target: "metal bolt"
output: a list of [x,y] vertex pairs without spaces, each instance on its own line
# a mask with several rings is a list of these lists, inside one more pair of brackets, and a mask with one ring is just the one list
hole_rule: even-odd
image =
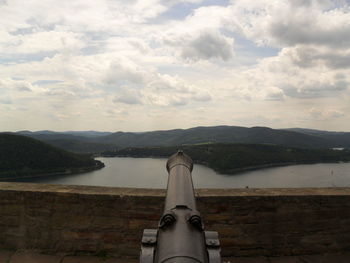
[[163,221],[164,219],[164,223],[167,224],[173,224],[171,223],[175,222],[175,220],[174,216],[169,214],[170,215],[165,215]]

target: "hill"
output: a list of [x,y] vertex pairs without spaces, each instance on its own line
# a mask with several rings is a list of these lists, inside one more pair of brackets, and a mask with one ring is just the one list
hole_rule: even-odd
[[43,132],[32,132],[24,131],[22,134],[44,141],[60,148],[77,152],[81,152],[98,153],[116,148],[135,147],[170,146],[203,143],[243,143],[280,145],[293,147],[319,149],[322,148],[333,148],[337,147],[350,148],[350,133],[340,133],[302,129],[273,129],[266,127],[254,127],[250,128],[235,126],[216,126],[212,127],[198,127],[187,129],[179,129],[160,131],[154,131],[138,133],[129,132],[101,133],[91,131],[83,136],[81,132],[77,133],[72,132],[60,133],[51,132],[47,131]]
[[15,134],[24,135],[47,143],[55,147],[63,149],[69,151],[77,153],[99,153],[104,151],[113,149],[114,148],[113,144],[107,144],[93,141],[101,136],[105,136],[111,134],[107,132],[97,132],[93,131],[79,132],[71,131],[65,132],[43,131],[32,132],[30,131],[20,131]]
[[80,172],[97,169],[103,167],[103,163],[96,161],[88,155],[80,155],[72,153],[59,149],[47,144],[29,137],[12,134],[2,133],[0,136],[0,178],[4,179],[5,178],[9,179],[19,177],[28,177],[52,174],[68,174]]
[[94,137],[105,136],[113,133],[111,132],[106,132],[92,131],[94,130],[88,131],[73,131],[57,132],[48,130],[44,130],[33,132],[26,130],[22,131],[18,131],[17,133],[24,135],[33,135],[37,134],[46,135],[65,135],[67,136],[72,135],[84,137]]
[[67,139],[61,138],[63,139],[57,139],[43,140],[43,142],[45,142],[55,147],[63,149],[67,151],[73,152],[75,153],[96,154],[101,153],[101,152],[114,149],[115,147],[112,145],[107,144],[103,143],[94,142],[78,140]]
[[203,143],[207,142],[218,143],[242,143],[265,144],[269,144],[291,146],[305,148],[320,148],[341,147],[328,140],[320,137],[292,131],[284,130],[278,130],[265,127],[254,127],[250,128],[231,126],[217,126],[213,127],[198,127],[184,130],[180,129],[164,131],[160,131],[146,132],[141,134],[126,132],[119,132],[104,136],[99,137],[96,141],[107,144],[113,144],[120,148],[129,147],[162,146],[166,146]]
[[305,134],[317,137],[326,140],[336,147],[350,148],[350,133],[348,132],[340,132],[326,131],[309,129],[293,128],[291,129],[287,129],[287,130]]
[[141,157],[168,157],[179,149],[183,150],[197,163],[204,164],[223,174],[232,174],[248,170],[259,169],[269,167],[297,164],[335,162],[345,162],[350,161],[350,150],[345,150],[341,151],[328,149],[305,149],[272,145],[252,144],[200,144],[198,145],[189,145],[177,147],[154,147],[136,148],[132,147],[119,150],[112,152],[105,152],[103,156],[118,156]]

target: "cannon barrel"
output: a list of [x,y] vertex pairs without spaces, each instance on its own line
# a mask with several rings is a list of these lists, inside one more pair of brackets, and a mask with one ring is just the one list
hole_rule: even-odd
[[186,155],[181,151],[170,157],[167,162],[166,167],[169,175],[168,180],[167,191],[164,211],[169,210],[176,209],[177,206],[182,207],[186,207],[192,210],[196,210],[195,197],[193,184],[192,180],[191,173],[193,169],[193,163],[190,157]]
[[159,222],[158,230],[145,229],[143,234],[140,261],[142,263],[221,263],[220,250],[217,232],[205,231],[200,214],[196,209],[195,194],[191,174],[193,167],[193,163],[190,157],[185,154],[181,151],[179,151],[168,159],[166,167],[169,175],[168,178],[167,191],[163,215]]
[[158,234],[158,243],[156,251],[156,262],[159,263],[167,262],[172,263],[179,262],[199,262],[208,263],[207,258],[203,232],[200,216],[196,208],[194,191],[191,174],[193,167],[193,163],[191,159],[180,151],[168,159],[167,168],[169,174],[168,181],[164,213],[160,221],[160,228]]

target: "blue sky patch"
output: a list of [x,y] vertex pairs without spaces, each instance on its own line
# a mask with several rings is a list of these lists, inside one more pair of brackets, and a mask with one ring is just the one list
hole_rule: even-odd
[[28,54],[9,54],[3,55],[5,54],[0,54],[0,64],[6,65],[7,64],[13,64],[13,63],[17,64],[36,61],[41,61],[45,59],[46,58],[50,58],[54,57],[55,54],[57,54],[57,51],[52,51],[50,52],[44,52]]
[[181,2],[173,6],[168,10],[160,15],[156,20],[157,20],[157,22],[164,20],[181,20],[185,18],[189,15],[196,9],[201,7],[210,6],[226,6],[230,3],[229,2],[228,0],[207,0],[200,3],[191,3]]
[[257,59],[259,58],[270,57],[278,55],[278,54],[280,50],[281,49],[267,46],[260,46],[255,43],[252,41],[237,33],[229,32],[225,32],[225,35],[229,36],[234,38],[235,42],[234,44],[235,50],[241,53],[242,52],[246,54],[249,54],[256,57]]
[[39,80],[35,82],[34,81],[33,85],[43,86],[53,84],[62,83],[65,81],[59,80]]

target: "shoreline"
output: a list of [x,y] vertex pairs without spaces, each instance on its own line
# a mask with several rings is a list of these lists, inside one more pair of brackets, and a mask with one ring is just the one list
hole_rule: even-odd
[[95,166],[84,167],[76,168],[67,168],[63,171],[50,172],[46,173],[37,173],[36,175],[34,170],[33,174],[27,175],[23,175],[7,177],[2,177],[0,174],[0,181],[10,181],[22,179],[40,178],[44,177],[59,176],[66,176],[84,173],[101,169],[105,167],[104,163],[98,160],[95,160]]
[[[311,164],[328,163],[339,163],[343,161],[315,162],[291,162],[275,163],[271,163],[259,165],[242,167],[238,168],[223,170],[217,169],[211,166],[206,162],[202,162],[193,160],[194,164],[198,164],[203,165],[211,169],[220,174],[227,175],[235,175],[243,173],[257,170],[261,170],[271,168],[288,166],[297,165]],[[109,158],[118,157],[140,158],[168,158],[168,156],[164,156],[160,155],[159,156],[153,155],[139,155],[135,156],[131,155],[127,155],[123,154],[124,155],[101,155],[97,157]]]
[[227,170],[221,171],[223,170],[217,170],[207,165],[206,166],[212,169],[218,173],[221,174],[234,175],[239,174],[243,174],[243,173],[252,171],[261,170],[272,168],[282,167],[298,165],[303,165],[320,164],[324,164],[329,163],[327,164],[334,163],[348,163],[350,162],[336,161],[323,162],[325,161],[321,162],[292,162],[278,163],[264,164],[262,165],[250,166],[238,168]]

